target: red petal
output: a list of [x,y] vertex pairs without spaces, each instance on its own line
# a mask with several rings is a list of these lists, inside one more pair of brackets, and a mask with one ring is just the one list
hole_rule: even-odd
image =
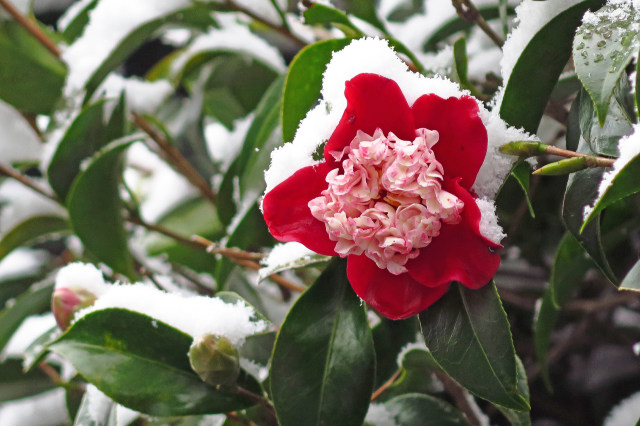
[[445,176],[449,178],[462,177],[461,187],[469,189],[473,184],[486,155],[487,147],[487,136],[486,129],[478,114],[478,105],[473,98],[466,96],[459,98],[452,97],[447,99],[431,94],[420,96],[412,107],[415,124],[416,128],[425,128],[439,131],[439,140],[433,148],[437,160],[443,165]]
[[266,194],[263,201],[263,208],[264,218],[271,234],[277,239],[284,242],[296,241],[301,243],[311,250],[324,255],[336,256],[334,249],[336,243],[330,240],[326,231],[325,224],[312,216],[308,204],[310,200],[317,197],[328,185],[325,180],[327,174],[332,168],[326,162],[318,165],[305,167],[299,170]]
[[449,286],[448,284],[433,288],[425,287],[413,279],[409,274],[393,275],[385,269],[381,269],[371,260],[364,255],[358,256],[352,255],[348,257],[347,276],[355,292],[366,302],[374,308],[381,314],[391,319],[405,319],[422,311],[439,299],[445,294]]
[[375,74],[365,73],[356,76],[345,83],[345,96],[347,100],[347,106],[339,123],[328,142],[324,152],[326,161],[330,163],[335,161],[329,152],[338,151],[349,145],[359,129],[371,136],[378,127],[386,134],[391,131],[397,136],[406,140],[413,140],[415,136],[415,127],[413,123],[412,113],[401,90],[395,81]]
[[457,281],[470,288],[479,288],[487,284],[495,274],[500,264],[500,258],[496,250],[502,247],[486,239],[480,234],[479,225],[481,214],[472,196],[464,189],[460,185],[458,181],[446,181],[444,186],[446,190],[460,198],[465,204],[462,216],[462,222],[456,225],[449,225],[443,224],[439,236],[433,239],[431,243],[420,251],[420,255],[415,259],[409,261],[406,266],[411,276],[423,285],[436,288],[452,281]]

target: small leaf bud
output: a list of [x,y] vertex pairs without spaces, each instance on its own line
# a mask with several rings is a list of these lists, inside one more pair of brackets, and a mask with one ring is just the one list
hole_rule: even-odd
[[210,334],[206,334],[194,340],[190,348],[188,355],[192,369],[196,372],[205,383],[212,385],[229,385],[235,383],[238,378],[240,372],[238,351],[227,338]]
[[66,330],[70,324],[75,313],[79,310],[92,305],[96,301],[96,296],[92,293],[85,289],[80,287],[63,287],[55,289],[52,296],[51,308],[58,325],[62,330]]

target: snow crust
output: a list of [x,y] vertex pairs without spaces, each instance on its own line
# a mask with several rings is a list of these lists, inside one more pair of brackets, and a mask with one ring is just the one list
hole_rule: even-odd
[[68,64],[69,71],[64,92],[68,95],[81,91],[84,86],[94,72],[128,34],[144,23],[170,14],[190,5],[188,0],[159,1],[101,0],[89,14],[89,21],[82,35],[62,53],[62,59]]
[[502,228],[498,223],[498,219],[496,213],[496,208],[495,201],[487,198],[479,198],[475,200],[481,214],[481,220],[479,226],[480,233],[489,240],[497,244],[506,236]]
[[0,163],[9,164],[20,161],[38,161],[43,146],[36,133],[18,111],[8,104],[0,100],[0,131]]
[[591,213],[594,207],[606,192],[611,185],[618,174],[634,159],[640,154],[640,125],[636,124],[633,127],[633,133],[620,139],[618,143],[619,156],[615,161],[612,169],[604,174],[598,188],[598,194],[593,205],[584,207],[583,216],[586,219]]
[[282,243],[275,245],[269,254],[262,262],[266,269],[270,269],[293,262],[306,256],[314,255],[315,253],[307,248],[303,245],[297,242],[289,242],[285,243]]
[[107,292],[111,288],[104,279],[102,272],[94,265],[90,263],[77,262],[73,262],[60,269],[56,275],[55,288],[70,288],[74,287],[83,288],[99,297]]
[[396,426],[397,424],[395,420],[393,415],[389,412],[383,404],[371,403],[367,412],[365,419],[365,423],[368,423],[374,426]]

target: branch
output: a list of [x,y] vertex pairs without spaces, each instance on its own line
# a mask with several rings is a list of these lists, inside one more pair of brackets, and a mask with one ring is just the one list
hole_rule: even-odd
[[473,3],[469,0],[452,0],[452,3],[460,17],[479,26],[482,30],[498,47],[502,47],[504,44],[504,40],[494,32],[492,28],[488,24]]
[[[284,26],[276,25],[261,17],[250,10],[243,7],[237,4],[232,0],[226,0],[225,2],[227,6],[238,12],[242,13],[246,15],[255,21],[260,23],[274,30],[292,41],[300,47],[304,47],[307,43],[303,40],[299,38],[294,34],[290,30]],[[287,23],[285,22],[283,16],[283,22]]]
[[402,371],[400,367],[392,376],[392,377],[383,384],[373,393],[371,397],[371,401],[374,401],[396,381],[400,375]]
[[14,179],[20,182],[24,185],[44,196],[57,203],[60,203],[60,200],[53,194],[41,187],[36,182],[13,169],[0,163],[0,174]]
[[525,158],[547,154],[568,158],[585,158],[586,167],[612,167],[615,161],[615,159],[586,154],[560,148],[550,145],[535,141],[515,141],[502,145],[499,149],[501,153]]
[[445,389],[455,401],[457,407],[459,408],[470,425],[475,426],[480,426],[482,421],[478,418],[474,409],[469,403],[467,396],[467,391],[442,371],[436,371],[435,374],[440,381],[442,382]]
[[182,155],[177,149],[170,144],[164,136],[154,129],[150,123],[142,117],[134,112],[132,114],[134,123],[147,134],[157,145],[164,154],[167,161],[194,186],[197,188],[203,197],[215,205],[216,201],[216,197],[209,184],[193,167]]
[[37,24],[21,15],[18,10],[14,7],[6,0],[0,0],[0,5],[17,21],[30,33],[45,47],[56,56],[59,57],[61,52],[57,45],[44,34]]

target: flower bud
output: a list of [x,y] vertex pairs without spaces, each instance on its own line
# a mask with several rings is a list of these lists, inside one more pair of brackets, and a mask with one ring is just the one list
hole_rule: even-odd
[[239,360],[239,352],[227,338],[210,334],[206,334],[194,340],[190,348],[188,355],[192,369],[196,372],[205,383],[212,385],[229,385],[235,383],[240,373]]
[[546,152],[547,145],[536,141],[513,141],[515,142],[510,142],[499,147],[499,151],[504,154],[518,156],[522,158],[526,158],[543,154]]
[[63,330],[67,329],[71,322],[75,313],[79,310],[92,305],[96,301],[96,296],[92,293],[85,289],[80,287],[63,287],[55,289],[52,296],[52,311],[59,327]]

